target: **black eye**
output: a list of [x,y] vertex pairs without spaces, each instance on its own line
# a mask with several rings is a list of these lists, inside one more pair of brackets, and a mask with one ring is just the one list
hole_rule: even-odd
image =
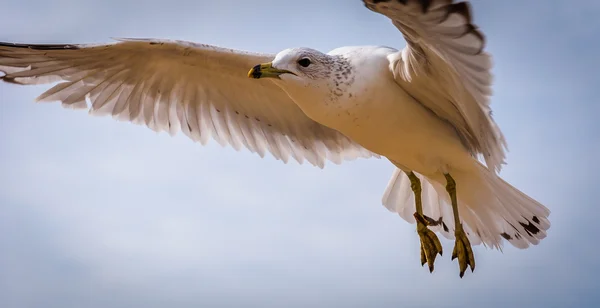
[[303,67],[308,67],[311,63],[310,59],[306,58],[303,58],[298,61],[298,64]]

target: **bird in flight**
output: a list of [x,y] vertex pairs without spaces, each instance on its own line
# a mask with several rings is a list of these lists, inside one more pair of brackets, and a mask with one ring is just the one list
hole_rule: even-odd
[[458,259],[460,277],[475,266],[472,244],[501,249],[504,240],[521,249],[540,243],[550,226],[548,209],[500,178],[498,174],[505,159],[506,142],[491,114],[491,56],[486,52],[484,35],[473,22],[469,3],[450,0],[363,0],[365,7],[390,19],[407,43],[402,50],[379,46],[353,46],[337,48],[327,53],[308,48],[290,48],[275,54],[249,52],[190,42],[149,39],[119,39],[109,45],[0,43],[0,68],[2,81],[19,85],[56,83],[38,97],[37,101],[60,101],[64,107],[89,109],[92,114],[107,115],[173,134],[181,131],[192,140],[205,144],[211,137],[223,145],[228,144],[238,150],[243,147],[263,157],[268,152],[277,159],[286,162],[292,158],[300,163],[305,161],[322,168],[327,160],[336,163],[357,158],[382,157],[390,161],[396,168],[383,196],[383,205],[411,223],[415,223],[420,242],[421,265],[427,264],[432,273],[437,254],[442,255],[442,247],[436,233],[455,240],[452,259]]

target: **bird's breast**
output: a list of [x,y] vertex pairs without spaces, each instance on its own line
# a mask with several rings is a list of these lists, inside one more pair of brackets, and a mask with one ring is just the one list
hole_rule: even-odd
[[323,124],[339,131],[372,152],[385,156],[412,168],[424,172],[435,172],[447,160],[455,160],[447,156],[456,155],[461,156],[466,153],[455,131],[446,123],[426,109],[395,84],[392,91],[389,87],[386,91],[367,91],[363,93],[358,93],[339,102],[320,114],[316,120]]

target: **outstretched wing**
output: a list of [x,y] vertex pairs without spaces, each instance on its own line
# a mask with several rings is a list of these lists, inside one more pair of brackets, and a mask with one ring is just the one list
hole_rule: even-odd
[[126,39],[112,44],[98,45],[33,45],[0,43],[0,70],[6,74],[0,80],[23,85],[60,82],[38,97],[38,101],[61,101],[64,107],[79,108],[90,108],[91,114],[110,115],[116,118],[146,125],[156,131],[167,131],[173,135],[179,130],[192,139],[205,144],[211,136],[222,145],[229,144],[238,150],[243,146],[263,157],[267,150],[276,158],[287,162],[290,156],[301,163],[305,160],[322,168],[326,159],[339,163],[343,160],[374,155],[337,131],[324,126],[308,118],[282,90],[269,80],[248,79],[247,73],[254,65],[272,60],[274,55],[252,53],[180,41],[136,40]]
[[402,33],[407,41],[407,46],[399,52],[393,62],[393,71],[396,82],[427,108],[454,126],[466,146],[474,156],[481,154],[489,168],[499,171],[505,159],[506,143],[502,134],[492,117],[489,102],[491,91],[492,76],[490,70],[492,65],[490,55],[484,52],[485,39],[483,35],[472,22],[469,2],[460,2],[456,3],[452,0],[363,0],[367,8],[387,16]]

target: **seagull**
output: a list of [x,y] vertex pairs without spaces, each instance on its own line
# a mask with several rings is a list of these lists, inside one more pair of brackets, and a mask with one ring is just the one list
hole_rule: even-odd
[[104,115],[146,126],[155,131],[176,134],[179,130],[194,141],[205,144],[211,139],[239,150],[245,148],[263,158],[268,151],[276,160],[304,162],[323,168],[326,161],[338,164],[344,161],[371,157],[387,159],[395,168],[382,200],[385,207],[416,227],[420,242],[421,267],[426,264],[432,273],[436,256],[444,253],[437,233],[455,241],[451,260],[458,258],[460,278],[469,267],[473,272],[476,264],[471,245],[480,245],[501,250],[505,240],[521,250],[537,244],[545,237],[550,226],[548,209],[502,179],[498,174],[505,163],[507,145],[500,129],[493,119],[490,104],[492,80],[490,55],[486,52],[484,34],[473,24],[470,3],[451,0],[362,0],[365,7],[390,19],[406,41],[406,46],[401,50],[380,46],[346,46],[325,53],[309,48],[290,48],[276,54],[256,53],[182,41],[150,39],[119,39],[107,44],[34,44],[0,43],[1,81],[19,85],[56,84],[38,97],[36,101],[60,101],[63,107],[89,110],[89,114]]

